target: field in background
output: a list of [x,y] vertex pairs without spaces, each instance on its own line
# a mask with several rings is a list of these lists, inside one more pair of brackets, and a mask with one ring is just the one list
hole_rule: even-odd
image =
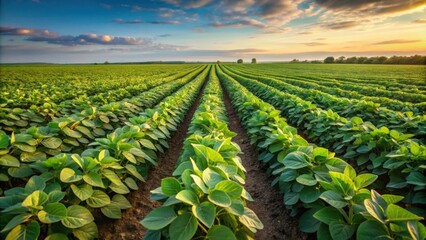
[[[401,239],[426,239],[426,228],[421,223],[426,215],[426,68],[422,66],[387,65],[304,64],[223,64],[79,65],[0,65],[0,183],[0,238],[13,239],[25,235],[25,239],[44,237],[91,239],[96,238],[116,239],[121,231],[120,239],[141,237],[187,239],[206,236],[210,239],[266,239],[285,234],[278,228],[287,228],[287,238],[350,239],[368,239],[379,236]],[[260,163],[268,176],[261,179],[259,165],[249,167],[240,159],[242,150]],[[104,218],[123,219],[113,229],[104,223]],[[289,210],[278,214],[267,206],[276,203]],[[270,203],[259,205],[263,196],[271,198]],[[266,196],[266,192],[276,192],[281,198]],[[151,175],[152,167],[165,170]],[[161,208],[154,200],[162,202]],[[286,226],[278,225],[281,220]]]

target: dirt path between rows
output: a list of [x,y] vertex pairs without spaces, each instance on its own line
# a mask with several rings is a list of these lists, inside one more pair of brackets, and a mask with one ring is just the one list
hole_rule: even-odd
[[248,202],[248,207],[252,209],[257,215],[264,225],[264,229],[257,232],[255,236],[255,240],[266,240],[307,239],[307,235],[298,231],[298,219],[290,216],[284,205],[283,196],[279,191],[271,186],[273,178],[268,176],[265,169],[262,168],[258,159],[258,154],[254,147],[250,143],[247,133],[240,123],[237,115],[233,108],[229,97],[224,88],[222,88],[224,93],[224,98],[226,109],[228,114],[230,130],[239,134],[232,140],[239,145],[243,153],[241,157],[243,164],[247,171],[245,189],[253,196],[254,202]]
[[201,89],[198,94],[195,102],[187,112],[183,121],[178,127],[177,131],[173,133],[172,137],[168,141],[169,147],[164,153],[160,154],[157,161],[159,166],[150,170],[145,182],[139,183],[139,190],[130,193],[127,197],[133,207],[122,213],[122,218],[118,220],[109,219],[104,216],[100,216],[98,223],[99,233],[99,239],[112,240],[127,240],[142,239],[147,230],[139,223],[152,209],[162,206],[160,202],[155,201],[150,198],[150,191],[160,186],[162,178],[171,176],[175,168],[175,165],[181,153],[191,119],[200,102],[201,96],[207,82],[207,77]]

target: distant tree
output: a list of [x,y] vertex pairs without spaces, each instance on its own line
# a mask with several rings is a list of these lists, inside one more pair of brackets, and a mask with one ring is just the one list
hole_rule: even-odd
[[238,64],[242,64],[243,62],[243,60],[242,59],[238,59],[237,62]]
[[105,61],[104,64],[109,64],[109,62],[107,61]]
[[366,63],[368,59],[367,57],[361,57],[357,58],[357,59],[355,63],[360,64]]
[[258,63],[257,62],[256,58],[252,58],[252,59],[251,63],[254,64]]
[[294,59],[290,62],[293,63],[298,63],[299,61],[299,59]]
[[357,59],[357,57],[351,57],[346,59],[346,63],[356,63]]
[[99,64],[95,62],[94,65],[98,65]]
[[335,61],[334,57],[330,56],[331,57],[328,57],[324,59],[324,63],[334,63],[334,59]]
[[221,61],[217,60],[217,64],[221,63],[219,62]]
[[339,56],[341,57],[337,58],[335,62],[338,63],[344,63],[346,58],[343,56]]

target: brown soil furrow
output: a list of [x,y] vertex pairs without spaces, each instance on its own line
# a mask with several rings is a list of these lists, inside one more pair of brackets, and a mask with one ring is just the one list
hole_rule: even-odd
[[196,100],[189,110],[184,118],[184,121],[179,125],[177,130],[168,141],[169,147],[164,153],[160,154],[157,161],[159,166],[150,170],[145,182],[139,183],[139,190],[131,192],[127,197],[133,207],[122,213],[122,218],[118,220],[109,219],[104,216],[100,216],[98,221],[99,233],[99,238],[102,239],[113,240],[142,239],[147,230],[139,223],[150,211],[162,205],[159,202],[155,201],[150,198],[150,191],[160,186],[161,184],[161,179],[171,176],[176,166],[175,165],[181,153],[191,119],[200,102],[201,97],[207,82],[207,78],[199,92]]
[[243,153],[241,157],[243,164],[247,171],[245,189],[253,196],[254,202],[248,202],[248,207],[252,209],[257,215],[264,225],[264,229],[257,232],[255,238],[259,240],[264,240],[307,239],[306,234],[302,233],[298,230],[298,219],[290,216],[288,211],[285,207],[283,201],[283,195],[276,189],[271,186],[273,178],[268,176],[265,169],[262,168],[258,159],[258,154],[254,146],[250,145],[249,138],[245,130],[242,126],[233,108],[227,92],[223,88],[225,105],[227,110],[230,130],[239,134],[232,140],[239,145]]

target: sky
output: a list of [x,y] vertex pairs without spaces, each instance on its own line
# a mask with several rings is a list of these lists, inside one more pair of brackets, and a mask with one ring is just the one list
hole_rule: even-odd
[[287,61],[295,58],[302,60],[323,59],[328,56],[383,56],[426,54],[426,0],[119,0],[0,0],[0,63],[33,62],[68,63],[120,62],[167,61],[235,61],[240,58],[247,62],[256,57],[258,61]]

